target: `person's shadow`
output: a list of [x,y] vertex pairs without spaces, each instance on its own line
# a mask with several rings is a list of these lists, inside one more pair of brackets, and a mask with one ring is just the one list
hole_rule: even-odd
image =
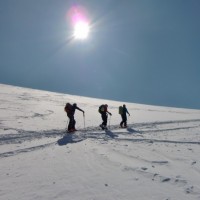
[[132,134],[135,133],[140,133],[140,132],[133,129],[134,128],[129,128],[128,126],[127,131]]
[[118,137],[118,135],[113,133],[113,132],[109,130],[105,130],[106,135],[107,135],[112,138],[114,139],[114,138]]
[[74,135],[76,134],[66,134],[68,135],[64,135],[63,138],[59,139],[57,142],[59,146],[61,146],[71,143],[75,143],[80,142],[84,139],[83,138],[79,138],[76,136]]

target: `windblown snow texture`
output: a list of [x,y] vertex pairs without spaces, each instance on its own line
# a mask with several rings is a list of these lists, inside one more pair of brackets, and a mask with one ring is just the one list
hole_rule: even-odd
[[[121,117],[118,113],[118,107],[125,102],[120,102],[97,99],[54,93],[4,85],[0,85],[0,200],[10,199],[14,200],[41,199],[60,199],[87,200],[91,199],[100,200],[106,199],[113,200],[125,199],[156,200],[187,200],[200,199],[200,164],[199,160],[200,148],[200,111],[143,105],[131,103],[125,103],[131,115],[128,119],[128,128],[124,129],[119,128]],[[66,134],[68,120],[63,108],[66,102],[77,103],[79,107],[85,111],[85,123],[83,117],[82,112],[76,111],[75,117],[78,131],[73,134]],[[113,114],[108,119],[108,130],[100,130],[101,118],[97,108],[104,103],[108,104],[108,110]]]

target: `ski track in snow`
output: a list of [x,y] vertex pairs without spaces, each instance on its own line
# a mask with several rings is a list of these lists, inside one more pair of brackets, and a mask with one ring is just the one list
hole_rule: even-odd
[[13,151],[11,151],[3,153],[0,154],[0,158],[12,156],[22,153],[25,153],[30,152],[36,150],[42,149],[43,148],[48,147],[56,143],[54,141],[53,143],[49,143],[41,145],[30,147],[17,150]]
[[[44,138],[55,138],[54,142],[47,143],[24,148],[6,152],[0,153],[0,159],[4,159],[8,157],[13,156],[24,153],[27,153],[45,148],[55,145],[61,146],[81,142],[87,139],[91,139],[93,141],[97,141],[101,144],[105,144],[111,142],[127,142],[127,146],[131,143],[145,143],[151,145],[155,143],[168,144],[174,144],[179,145],[183,144],[194,145],[199,145],[200,142],[196,141],[191,141],[165,140],[161,140],[154,138],[147,138],[145,136],[156,132],[156,136],[163,133],[168,132],[173,133],[182,130],[186,130],[198,128],[200,125],[200,120],[196,119],[195,120],[173,121],[160,122],[146,123],[130,124],[127,129],[120,129],[118,125],[112,125],[109,130],[103,131],[98,127],[88,127],[84,130],[76,132],[72,134],[66,134],[64,130],[51,130],[36,132],[38,131],[26,131],[15,129],[3,128],[7,131],[13,130],[17,132],[16,134],[10,134],[0,135],[0,145],[21,143],[29,141],[38,140]],[[163,158],[167,158],[164,160],[150,160],[146,159],[136,156],[125,154],[117,150],[112,150],[108,153],[111,155],[109,159],[105,153],[99,153],[111,162],[116,164],[119,160],[113,160],[114,157],[118,158],[119,155],[123,157],[123,161],[125,158],[125,163],[117,163],[123,166],[122,169],[123,173],[131,172],[151,181],[160,183],[173,185],[175,187],[182,187],[184,193],[194,195],[200,196],[200,188],[190,184],[190,182],[179,175],[173,175],[163,174],[156,170],[160,166],[167,166],[171,164],[170,158],[165,155],[158,154]],[[132,167],[130,161],[136,160],[140,162],[137,163],[144,163],[140,166]],[[191,163],[191,166],[195,166],[198,161],[194,159]],[[169,127],[169,125],[173,125],[173,128],[165,128],[165,126]],[[139,177],[134,180],[139,182]],[[192,147],[188,148],[191,152]],[[200,172],[194,168],[194,171]]]
[[[190,111],[166,108],[161,108],[142,106],[132,106],[131,112],[137,111],[136,116],[137,118],[141,112],[139,123],[131,123],[127,129],[122,129],[117,125],[111,125],[107,131],[102,131],[99,127],[91,126],[87,127],[72,134],[67,134],[64,129],[51,129],[54,125],[55,119],[59,128],[65,123],[65,119],[59,123],[62,118],[59,110],[61,109],[66,101],[66,96],[61,94],[39,92],[33,90],[25,92],[19,88],[7,93],[7,86],[5,86],[5,90],[1,91],[0,107],[0,111],[6,114],[5,118],[3,114],[0,120],[0,159],[2,163],[9,163],[9,159],[14,161],[33,154],[40,155],[44,158],[43,152],[54,152],[61,149],[69,154],[74,156],[65,157],[71,159],[76,163],[70,162],[69,173],[71,166],[75,168],[71,171],[84,175],[77,164],[82,162],[80,155],[86,159],[86,175],[90,174],[95,175],[95,180],[90,177],[91,182],[95,183],[98,191],[100,187],[98,182],[102,178],[98,175],[104,173],[109,177],[113,178],[114,180],[105,180],[104,187],[112,190],[111,184],[118,188],[118,184],[115,180],[124,180],[123,184],[127,184],[130,191],[113,190],[111,195],[121,195],[116,199],[125,199],[132,190],[128,183],[136,182],[137,189],[144,188],[154,188],[159,189],[160,185],[168,186],[167,189],[172,189],[173,192],[168,191],[162,199],[169,200],[176,199],[170,196],[177,193],[183,195],[184,199],[200,199],[200,187],[199,183],[200,167],[200,163],[196,155],[198,155],[200,142],[199,138],[200,120],[196,114],[196,111]],[[67,96],[67,101],[72,102],[78,102],[81,108],[91,108],[92,112],[97,109],[97,105],[103,100],[98,101],[90,99],[82,102],[82,97]],[[149,122],[145,119],[154,118],[153,113],[160,113],[161,115],[170,114],[171,117],[175,113],[179,117],[172,118],[170,117],[162,119],[171,119],[167,121],[161,121]],[[49,122],[53,124],[48,130],[33,130],[39,125],[38,129],[45,127]],[[74,182],[79,186],[79,181],[83,183],[92,185],[83,177]],[[118,103],[109,105],[109,110],[113,111],[118,109]],[[121,179],[117,179],[118,172],[122,174]],[[62,191],[63,196],[67,196],[66,189]],[[117,172],[113,172],[114,176],[109,176],[115,169]],[[89,121],[89,119],[86,124],[95,124]],[[87,151],[82,152],[87,145]],[[120,185],[125,190],[127,186]],[[145,114],[150,115],[143,119]],[[59,199],[61,194],[56,194]],[[58,120],[55,116],[61,116]],[[87,174],[87,170],[93,172]],[[13,186],[11,182],[6,184]],[[62,177],[59,181],[57,178],[57,182],[62,181]],[[113,114],[113,121],[116,121]],[[143,191],[139,191],[143,196]],[[176,120],[178,119],[187,119],[185,120]],[[155,187],[149,187],[155,184]],[[192,120],[190,114],[194,118]],[[4,191],[0,189],[0,193]],[[85,165],[80,166],[85,168]],[[78,121],[83,118],[79,118]],[[154,119],[159,120],[159,118]]]
[[[27,131],[19,129],[13,129],[4,127],[3,130],[6,131],[15,131],[16,133],[8,133],[0,135],[0,145],[11,144],[20,144],[24,142],[42,139],[43,138],[54,138],[63,137],[51,143],[13,151],[14,152],[8,152],[0,153],[0,158],[11,156],[13,156],[19,153],[23,153],[47,147],[51,144],[52,145],[56,144],[60,145],[60,146],[83,141],[87,139],[90,139],[102,141],[107,141],[111,140],[124,141],[138,143],[138,142],[143,143],[153,143],[184,144],[188,144],[199,145],[200,141],[178,140],[161,139],[157,139],[157,135],[162,134],[166,132],[170,132],[171,134],[180,130],[187,130],[196,128],[200,127],[200,119],[195,119],[193,120],[186,120],[172,121],[160,122],[144,123],[130,124],[127,129],[120,129],[118,125],[111,125],[109,130],[102,131],[99,127],[88,127],[83,130],[80,130],[72,134],[66,133],[66,130],[59,130],[53,129],[55,130],[39,131],[40,132],[34,131]],[[147,138],[146,134],[151,135],[151,133],[156,133],[156,138]],[[165,126],[169,127],[169,125],[173,125],[173,128],[165,128]]]

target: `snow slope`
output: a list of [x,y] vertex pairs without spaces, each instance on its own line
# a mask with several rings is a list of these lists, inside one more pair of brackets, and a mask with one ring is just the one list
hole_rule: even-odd
[[[128,109],[131,115],[128,119],[128,129],[119,129],[120,116],[117,108],[125,102],[120,102],[62,94],[23,88],[0,84],[0,200],[37,200],[41,199],[74,200],[138,200],[180,200],[200,199],[200,163],[199,159],[200,151],[200,110],[181,109],[126,103]],[[65,131],[68,120],[63,109],[66,102],[76,102],[85,112],[85,120],[81,112],[76,111],[75,117],[79,131],[72,135],[67,135]],[[110,129],[106,132],[99,129],[101,118],[97,110],[99,106],[104,103],[108,104],[109,110],[113,115],[108,121]]]

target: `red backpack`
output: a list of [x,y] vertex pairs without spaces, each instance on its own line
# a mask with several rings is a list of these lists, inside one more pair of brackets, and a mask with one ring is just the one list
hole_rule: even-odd
[[72,105],[69,103],[67,103],[64,109],[66,111],[64,112],[68,112],[66,113],[68,114],[72,112]]

